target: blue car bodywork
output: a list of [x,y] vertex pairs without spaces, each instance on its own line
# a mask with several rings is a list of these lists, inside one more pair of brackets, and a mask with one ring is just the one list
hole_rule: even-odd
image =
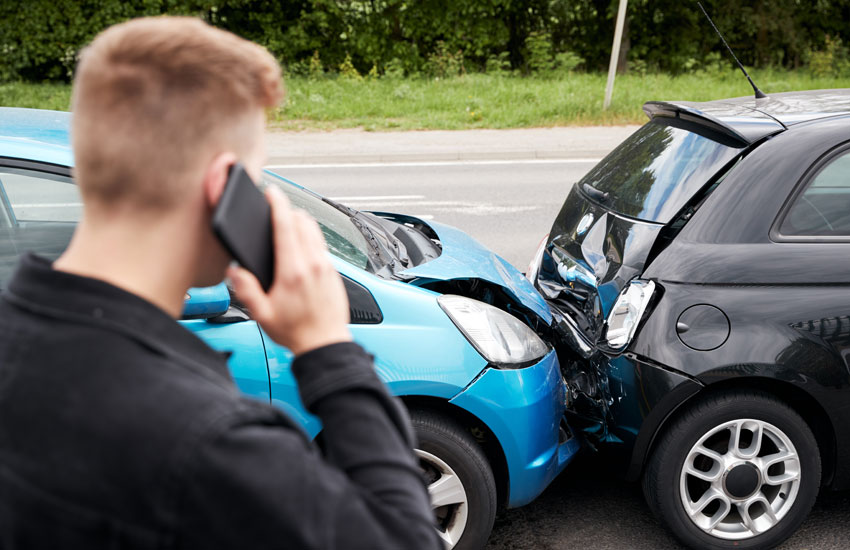
[[[438,399],[469,413],[489,429],[499,444],[507,471],[505,504],[509,507],[521,506],[533,500],[569,462],[579,448],[575,437],[562,441],[565,388],[555,352],[551,351],[536,364],[522,369],[492,369],[437,304],[437,293],[412,285],[382,279],[337,258],[332,258],[339,273],[367,287],[381,308],[383,319],[380,324],[354,324],[350,327],[356,341],[375,356],[375,369],[392,393],[403,398],[427,398]],[[276,344],[252,321],[221,325],[213,324],[204,319],[181,321],[185,326],[207,341],[212,347],[233,352],[229,363],[235,382],[243,392],[272,403],[297,420],[312,438],[321,431],[320,421],[303,408],[290,367],[293,357],[289,350]]]
[[[556,356],[552,349],[534,364],[514,369],[493,367],[464,336],[438,304],[439,283],[480,281],[501,291],[506,301],[498,307],[524,315],[540,328],[548,326],[553,320],[544,300],[515,268],[458,230],[436,223],[428,223],[443,247],[440,256],[401,273],[400,281],[381,277],[334,256],[333,261],[340,274],[367,289],[379,307],[382,319],[378,324],[351,324],[354,339],[375,356],[375,367],[382,380],[411,407],[434,409],[453,416],[466,427],[480,428],[492,441],[485,451],[500,485],[501,504],[511,508],[533,500],[570,461],[580,446],[564,422],[565,387]],[[273,342],[250,318],[225,323],[209,319],[210,312],[228,310],[230,294],[223,284],[209,289],[190,289],[183,325],[215,348],[233,352],[229,363],[236,385],[247,394],[278,406],[298,421],[311,437],[321,431],[320,422],[302,407],[290,368],[293,354]],[[70,172],[73,160],[68,137],[68,113],[0,108],[0,166]]]

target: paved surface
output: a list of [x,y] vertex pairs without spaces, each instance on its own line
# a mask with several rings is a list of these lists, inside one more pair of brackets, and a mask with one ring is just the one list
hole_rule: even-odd
[[267,137],[268,164],[320,163],[432,161],[576,158],[583,156],[594,158],[601,156],[635,130],[638,126],[616,126],[612,127],[585,127],[500,130],[384,132],[367,132],[355,129],[324,132],[268,132]]
[[572,184],[617,144],[636,130],[637,126],[500,130],[389,132],[367,132],[360,130],[340,130],[329,132],[271,132],[266,135],[269,165],[276,172],[300,184],[359,209],[392,211],[436,220],[462,229],[524,271],[541,238],[549,229]]
[[[622,481],[611,475],[595,457],[585,456],[577,459],[537,500],[525,507],[503,512],[498,516],[487,550],[568,550],[588,548],[603,549],[658,550],[683,548],[654,518],[645,503],[639,485]],[[797,533],[779,548],[783,550],[834,550],[850,548],[850,492],[822,494],[809,517]]]
[[595,162],[562,160],[544,162],[512,161],[508,164],[456,163],[435,164],[425,163],[378,166],[366,164],[311,167],[293,165],[273,169],[278,173],[315,191],[361,210],[388,211],[407,214],[452,225],[468,233],[523,271],[544,234],[548,232],[570,188]]
[[[357,208],[404,212],[457,226],[496,251],[523,270],[543,234],[549,229],[571,185],[636,127],[491,131],[376,133],[349,130],[324,133],[269,134],[269,157],[277,172],[330,197],[336,197]],[[620,481],[594,456],[579,457],[533,504],[499,514],[487,550],[602,548],[649,550],[681,547],[654,519],[645,504],[638,485]],[[781,549],[785,550],[850,548],[850,492],[823,494],[806,523]]]

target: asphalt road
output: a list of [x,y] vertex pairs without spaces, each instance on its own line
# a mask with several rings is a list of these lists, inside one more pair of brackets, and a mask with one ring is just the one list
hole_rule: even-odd
[[273,167],[274,171],[308,188],[361,210],[388,211],[412,215],[449,224],[465,231],[523,271],[543,236],[547,233],[573,183],[600,159],[566,159],[500,161],[496,160],[376,164],[318,165],[295,165]]
[[[583,548],[606,549],[658,550],[684,548],[655,520],[644,501],[639,485],[625,482],[612,475],[606,465],[595,456],[588,454],[578,457],[537,500],[522,508],[500,512],[486,550],[569,550]],[[833,550],[850,548],[850,492],[824,494],[820,497],[805,523],[780,549],[785,550]]]
[[[542,236],[548,231],[572,184],[592,167],[595,159],[577,159],[502,161],[495,160],[464,162],[278,166],[273,170],[300,184],[359,209],[400,212],[453,225],[465,231],[518,267],[524,270]],[[621,549],[656,549],[681,548],[676,542],[653,518],[644,502],[638,485],[621,481],[594,456],[583,456],[578,458],[536,501],[525,507],[500,513],[487,550],[602,548]],[[850,547],[850,492],[823,494],[805,524],[781,549],[786,550],[821,549],[842,549]]]

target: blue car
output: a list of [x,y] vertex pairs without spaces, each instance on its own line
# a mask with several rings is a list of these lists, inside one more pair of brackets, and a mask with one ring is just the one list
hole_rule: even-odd
[[[498,506],[517,507],[532,501],[570,461],[580,446],[564,420],[566,389],[554,349],[538,335],[547,333],[553,320],[545,301],[516,269],[465,234],[448,226],[396,214],[358,212],[323,197],[267,171],[262,184],[280,186],[292,202],[319,220],[336,267],[343,278],[351,306],[351,330],[357,342],[374,355],[377,373],[408,408],[419,439],[417,452],[428,483],[440,533],[449,548],[479,548],[486,544]],[[81,200],[71,178],[72,156],[68,137],[69,115],[61,112],[0,108],[0,287],[9,278],[20,254],[28,249],[53,259],[65,249],[81,213]],[[232,351],[229,365],[236,384],[244,393],[278,406],[294,418],[321,445],[321,424],[302,407],[290,368],[292,353],[271,341],[224,284],[188,291],[182,324],[217,349]]]

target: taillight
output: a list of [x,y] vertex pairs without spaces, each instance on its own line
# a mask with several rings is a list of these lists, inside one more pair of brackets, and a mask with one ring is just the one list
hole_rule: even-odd
[[549,233],[546,233],[541,240],[537,248],[535,253],[527,267],[525,274],[526,278],[533,284],[536,280],[538,272],[540,268],[544,251],[549,239]]
[[623,349],[631,342],[640,321],[655,291],[655,282],[635,279],[630,282],[621,292],[608,317],[606,324],[606,338],[608,346],[618,350]]

